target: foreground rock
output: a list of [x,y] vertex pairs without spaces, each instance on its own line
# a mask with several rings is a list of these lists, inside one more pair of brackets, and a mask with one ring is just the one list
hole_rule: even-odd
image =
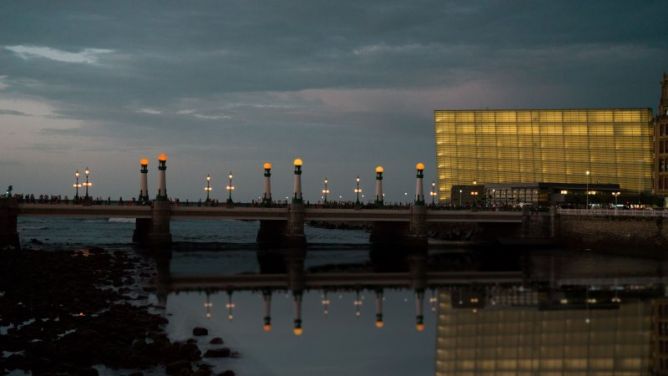
[[[146,307],[127,304],[128,299],[120,293],[131,287],[124,284],[133,282],[138,260],[123,252],[108,252],[98,248],[74,252],[10,251],[0,253],[0,293],[0,326],[8,327],[6,335],[0,336],[0,349],[12,353],[9,357],[0,357],[0,374],[19,369],[38,374],[77,374],[96,375],[97,371],[91,366],[102,365],[114,369],[146,369],[163,366],[169,374],[191,374],[197,368],[195,362],[201,361],[201,352],[195,343],[171,342],[164,332],[166,318],[148,312]],[[113,290],[110,286],[122,287]]]

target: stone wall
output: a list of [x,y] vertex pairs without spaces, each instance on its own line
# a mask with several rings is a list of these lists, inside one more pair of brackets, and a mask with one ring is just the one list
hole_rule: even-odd
[[645,255],[656,254],[657,251],[663,253],[668,247],[668,222],[660,218],[645,218],[639,217],[631,218],[617,217],[558,216],[558,238],[560,243],[571,248],[589,248],[597,250],[608,250],[615,251],[620,250],[631,251]]

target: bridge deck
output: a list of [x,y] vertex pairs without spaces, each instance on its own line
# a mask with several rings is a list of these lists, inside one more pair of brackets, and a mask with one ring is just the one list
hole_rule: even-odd
[[[49,216],[95,218],[151,218],[151,210],[150,206],[130,205],[91,205],[69,204],[31,204],[23,203],[18,206],[20,216]],[[247,220],[287,220],[289,212],[287,207],[277,208],[253,207],[240,206],[235,207],[178,206],[174,205],[171,209],[171,216],[175,218]],[[304,221],[364,222],[410,222],[410,210],[406,209],[350,209],[328,208],[305,208],[304,215]],[[427,223],[522,223],[522,212],[498,212],[447,210],[427,210]]]
[[129,205],[87,205],[65,204],[19,204],[18,209],[18,215],[23,216],[51,216],[64,217],[87,218],[151,218],[151,209],[149,206]]

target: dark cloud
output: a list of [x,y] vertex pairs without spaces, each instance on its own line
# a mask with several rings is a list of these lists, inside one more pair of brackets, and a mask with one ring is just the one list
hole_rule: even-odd
[[0,115],[4,115],[23,116],[32,116],[28,114],[23,112],[14,110],[2,109],[0,107]]

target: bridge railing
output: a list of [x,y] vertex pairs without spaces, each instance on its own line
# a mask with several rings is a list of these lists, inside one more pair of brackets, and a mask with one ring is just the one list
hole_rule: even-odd
[[668,217],[668,210],[652,210],[644,209],[646,210],[623,209],[570,209],[558,208],[557,213],[561,215],[586,216],[608,216],[631,217]]

